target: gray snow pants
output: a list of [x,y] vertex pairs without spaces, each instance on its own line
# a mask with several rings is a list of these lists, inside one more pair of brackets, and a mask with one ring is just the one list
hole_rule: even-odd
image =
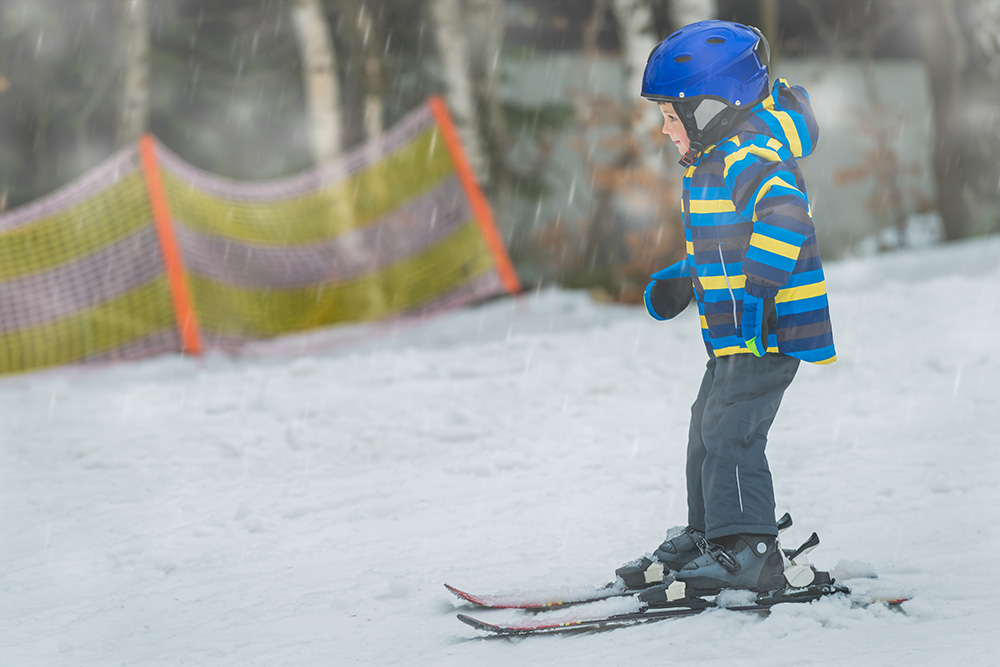
[[798,370],[799,360],[780,354],[769,354],[759,358],[748,353],[710,359],[696,400],[692,407],[687,457],[688,524],[693,528],[705,531],[707,538],[714,539],[737,534],[777,535],[773,486],[765,451],[767,435],[785,392]]

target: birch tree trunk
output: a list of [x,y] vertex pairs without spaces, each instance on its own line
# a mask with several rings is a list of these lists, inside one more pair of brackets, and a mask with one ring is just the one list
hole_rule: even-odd
[[631,102],[635,111],[628,116],[629,132],[636,142],[637,158],[642,167],[659,172],[662,162],[660,158],[661,146],[650,141],[660,127],[661,117],[656,105],[640,97],[643,73],[650,53],[660,41],[654,33],[655,25],[649,1],[643,0],[613,0],[613,8],[619,27],[619,31],[625,59],[626,79],[625,99]]
[[489,183],[497,190],[504,190],[509,183],[502,163],[510,141],[500,95],[500,59],[505,30],[505,10],[503,0],[465,0],[466,33],[469,41],[470,75],[473,81],[472,90],[474,103],[484,112],[482,122],[476,124],[483,154],[483,165],[481,180]]
[[149,9],[148,0],[123,0],[121,4],[124,27],[124,70],[115,143],[116,148],[135,142],[148,126],[150,103],[149,74],[150,65],[149,56],[150,44],[149,31]]
[[481,184],[486,176],[484,153],[477,129],[475,96],[470,74],[470,46],[465,32],[463,4],[458,0],[430,0],[431,17],[434,24],[435,36],[442,67],[445,87],[445,98],[469,161]]
[[341,152],[342,147],[339,90],[333,47],[329,29],[319,0],[294,0],[291,10],[301,56],[306,94],[308,115],[312,134],[312,150],[317,166],[330,161]]
[[626,94],[638,97],[641,91],[641,81],[647,60],[652,50],[660,41],[654,34],[654,24],[652,12],[648,0],[613,0],[612,7],[620,28],[620,38],[625,56],[626,76]]
[[[292,16],[300,48],[310,125],[313,137],[312,149],[317,166],[327,165],[335,160],[342,150],[342,122],[340,110],[340,94],[333,43],[320,0],[293,0]],[[355,206],[344,196],[333,196],[330,200],[330,224],[332,229],[340,231],[341,249],[352,254],[361,262],[375,262],[375,250],[365,245],[358,235],[347,233],[355,228]],[[381,285],[372,282],[364,307],[353,314],[359,319],[370,319],[372,313],[384,312],[386,294]]]

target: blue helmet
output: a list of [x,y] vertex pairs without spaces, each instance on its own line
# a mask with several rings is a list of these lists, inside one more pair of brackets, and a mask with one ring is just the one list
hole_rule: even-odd
[[679,112],[695,153],[724,137],[742,110],[752,108],[769,93],[768,61],[769,48],[766,40],[758,29],[751,26],[720,20],[706,20],[685,26],[660,43],[650,54],[643,75],[641,96],[656,102],[671,102]]

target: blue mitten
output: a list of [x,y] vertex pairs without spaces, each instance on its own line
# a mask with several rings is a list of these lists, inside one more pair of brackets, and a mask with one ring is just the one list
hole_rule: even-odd
[[644,295],[644,302],[648,312],[653,318],[661,321],[673,318],[685,309],[693,297],[693,288],[687,260],[685,259],[651,275],[653,279],[647,286]]
[[745,293],[743,303],[743,312],[741,322],[741,334],[748,348],[755,356],[760,357],[764,356],[767,350],[770,332],[777,324],[774,298],[777,294],[778,288],[754,283],[748,280],[745,285]]

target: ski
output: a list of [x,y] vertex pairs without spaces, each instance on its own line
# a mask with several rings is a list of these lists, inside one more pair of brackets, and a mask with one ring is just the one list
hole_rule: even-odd
[[[700,607],[682,607],[662,609],[646,610],[601,616],[568,618],[558,620],[530,619],[513,623],[494,624],[463,614],[458,614],[457,618],[464,623],[476,629],[500,635],[520,635],[548,633],[583,628],[620,626],[699,614],[712,606],[708,605]],[[737,611],[761,610],[770,608],[759,605],[750,605],[730,608]]]
[[734,612],[767,612],[773,607],[779,604],[811,602],[826,596],[849,596],[853,605],[862,606],[877,604],[896,606],[906,601],[908,597],[859,599],[851,596],[850,590],[845,586],[833,582],[826,584],[759,595],[744,603],[731,596],[720,603],[721,594],[714,599],[690,598],[677,601],[666,607],[642,608],[638,598],[634,598],[636,610],[604,614],[596,613],[573,615],[561,614],[554,619],[532,617],[512,622],[492,623],[464,614],[459,614],[458,619],[471,627],[497,635],[521,635],[544,634],[581,629],[597,629],[628,626],[668,619],[695,615],[713,609],[723,609]]
[[464,591],[449,584],[444,584],[447,589],[462,600],[478,607],[494,609],[519,609],[531,611],[549,610],[566,607],[618,597],[629,596],[638,591],[626,589],[623,581],[619,580],[600,587],[580,587],[546,591],[514,591],[489,594],[476,594]]
[[[547,590],[527,591],[517,590],[485,594],[470,593],[449,584],[444,584],[448,590],[461,599],[477,607],[495,609],[520,609],[530,611],[541,611],[573,606],[613,598],[632,596],[643,588],[652,584],[661,582],[667,572],[661,565],[653,578],[646,577],[644,572],[639,572],[639,579],[646,579],[642,584],[634,582],[629,586],[619,575],[616,580],[599,587],[576,587]],[[815,534],[796,550],[784,550],[785,557],[794,562],[795,558],[812,550],[820,540]],[[791,516],[786,512],[777,522],[779,534],[784,532],[793,525]],[[657,565],[647,557],[633,562],[632,564],[643,562],[642,570]]]

